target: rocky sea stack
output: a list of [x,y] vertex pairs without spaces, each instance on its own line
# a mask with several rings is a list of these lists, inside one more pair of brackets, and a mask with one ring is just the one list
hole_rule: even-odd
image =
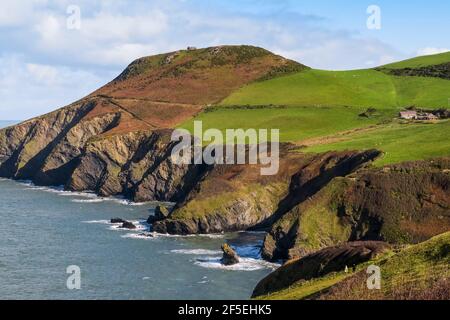
[[234,265],[238,263],[239,263],[239,257],[235,251],[231,248],[231,246],[225,243],[226,244],[223,244],[221,248],[223,252],[223,256],[221,260],[223,264],[227,266]]

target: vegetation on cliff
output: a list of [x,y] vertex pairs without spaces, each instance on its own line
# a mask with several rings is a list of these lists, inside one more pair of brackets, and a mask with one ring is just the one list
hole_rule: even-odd
[[[66,107],[0,131],[0,176],[17,179],[28,179],[43,185],[64,185],[67,190],[80,191],[91,190],[102,196],[121,195],[135,201],[171,201],[177,204],[169,214],[152,225],[155,231],[180,234],[205,233],[254,229],[270,231],[264,243],[263,256],[268,259],[301,257],[317,250],[355,240],[383,240],[394,244],[417,243],[450,229],[449,214],[449,119],[420,123],[395,119],[402,108],[414,106],[428,110],[447,108],[450,82],[446,77],[448,70],[441,67],[450,62],[448,54],[425,57],[375,69],[336,72],[312,69],[259,48],[248,46],[221,46],[196,50],[185,50],[138,59],[113,81],[90,95]],[[193,120],[203,120],[203,128],[280,129],[283,146],[279,174],[269,177],[259,176],[259,166],[177,165],[170,157],[174,144],[170,139],[173,128],[180,127],[192,129]]]
[[289,210],[277,221],[273,224],[264,244],[263,255],[267,258],[272,259],[301,257],[322,248],[350,241],[365,240],[380,240],[398,244],[417,243],[444,232],[450,230],[450,159],[443,159],[427,162],[415,162],[389,166],[381,169],[364,169],[346,177],[335,178],[312,197],[300,202]]
[[[323,275],[317,273],[315,277],[308,279],[302,278],[301,260],[291,262],[282,267],[262,281],[254,292],[258,299],[286,299],[293,300],[304,299],[347,300],[408,299],[414,300],[419,299],[450,300],[449,280],[450,272],[450,233],[446,232],[422,243],[405,247],[370,258],[367,262],[358,265],[355,269],[350,268],[345,273],[345,266],[333,272]],[[381,272],[381,290],[370,290],[367,286],[367,280],[369,276],[366,271],[368,265],[375,265],[379,267]],[[303,259],[313,259],[314,255]],[[315,255],[320,257],[320,252]],[[328,251],[334,251],[331,247]],[[294,274],[297,278],[292,278]]]

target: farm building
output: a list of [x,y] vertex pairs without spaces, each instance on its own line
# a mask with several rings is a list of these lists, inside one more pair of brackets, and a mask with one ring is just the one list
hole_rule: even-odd
[[427,112],[421,112],[410,110],[406,111],[404,111],[400,112],[400,117],[401,119],[412,120],[425,120],[423,121],[430,120],[437,120],[440,118],[439,117],[431,113]]
[[422,113],[418,114],[418,115],[416,119],[419,120],[438,120],[439,118],[433,114],[431,113]]
[[411,120],[413,119],[417,119],[418,115],[417,111],[403,111],[401,112],[400,113],[400,118],[403,119]]

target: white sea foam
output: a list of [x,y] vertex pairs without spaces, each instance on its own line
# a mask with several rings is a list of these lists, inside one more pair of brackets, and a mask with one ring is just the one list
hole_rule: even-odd
[[[112,223],[108,220],[90,220],[86,221],[82,221],[83,223],[104,224],[110,225],[108,229],[116,231],[141,232],[145,231],[147,234],[151,234],[152,238],[192,238],[197,237],[218,238],[222,238],[226,235],[222,234],[210,234],[200,235],[196,234],[190,235],[178,235],[164,234],[153,232],[148,232],[150,225],[144,220],[127,220],[135,225],[137,229],[127,229],[121,228],[122,223]],[[146,239],[150,237],[145,236],[132,236],[134,238],[139,239]],[[131,236],[128,236],[129,239]]]
[[91,192],[78,192],[66,191],[62,191],[58,193],[59,196],[74,197],[95,198],[100,198],[95,193]]
[[64,191],[64,186],[53,186],[49,187],[45,186],[36,186],[32,181],[24,180],[18,180],[19,183],[25,186],[26,189],[30,190],[43,191],[47,192],[56,193],[66,192],[68,191]]
[[102,197],[98,196],[92,191],[79,192],[75,191],[70,191],[64,190],[64,186],[52,187],[36,186],[32,181],[26,180],[19,180],[18,182],[24,185],[26,189],[40,191],[55,193],[61,196],[84,198],[92,199],[92,201],[86,201],[83,199],[74,199],[70,201],[77,203],[99,203],[105,201],[112,201],[123,205],[138,206],[148,204],[144,202],[142,203],[137,203],[124,198],[120,196]]
[[145,231],[149,229],[149,225],[147,224],[145,220],[126,220],[134,224],[136,227],[135,229],[131,229],[121,228],[122,224],[123,223],[110,223],[110,227],[109,228],[110,230],[127,231],[131,231],[140,232]]
[[154,239],[153,235],[150,233],[145,232],[141,233],[128,233],[121,236],[123,238],[140,239],[146,240],[150,240]]
[[139,206],[147,204],[145,203],[136,203],[121,197],[100,197],[92,193],[82,193],[68,194],[64,193],[66,194],[60,194],[64,196],[85,197],[90,199],[73,199],[70,201],[77,203],[99,203],[108,201],[115,202],[122,205]]
[[158,234],[158,236],[172,238],[190,238],[201,237],[215,239],[222,238],[226,235],[222,234],[200,234],[182,235],[163,234]]
[[219,255],[223,252],[219,250],[197,249],[179,249],[177,250],[171,250],[172,253],[182,254],[189,255]]
[[205,284],[211,281],[207,280],[203,280],[196,283],[201,284]]
[[232,271],[253,271],[265,269],[270,269],[274,270],[280,266],[280,264],[272,263],[259,259],[250,258],[246,258],[240,257],[240,262],[237,264],[229,266],[223,265],[220,257],[215,258],[213,257],[203,257],[205,258],[200,258],[195,261],[195,264],[201,267],[212,269],[218,269]]
[[70,201],[73,201],[71,202],[80,203],[99,203],[105,201],[102,199],[74,199]]
[[134,224],[136,227],[135,229],[131,229],[121,228],[122,224],[123,223],[111,223],[110,220],[89,220],[87,221],[82,221],[83,223],[96,224],[104,224],[109,225],[109,230],[122,231],[126,231],[131,232],[129,231],[140,232],[146,231],[149,229],[149,225],[147,224],[145,220],[126,220]]
[[86,221],[82,221],[82,223],[95,224],[111,224],[109,220],[90,220]]
[[200,237],[204,237],[213,239],[217,239],[222,238],[226,235],[224,234],[198,234],[194,235],[189,235],[187,236]]

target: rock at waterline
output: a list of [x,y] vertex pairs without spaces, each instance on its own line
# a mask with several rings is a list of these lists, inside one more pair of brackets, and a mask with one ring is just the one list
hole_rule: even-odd
[[150,218],[147,219],[147,223],[152,224],[158,221],[164,220],[165,219],[169,217],[170,212],[168,208],[164,206],[158,205],[155,209],[155,214],[148,217]]
[[125,223],[126,221],[126,220],[119,218],[113,218],[109,221],[112,223]]
[[130,229],[136,229],[136,226],[132,223],[128,221],[124,221],[121,227],[119,228]]
[[138,236],[149,238],[154,238],[154,236],[152,234],[148,233],[139,233]]
[[232,265],[239,263],[239,257],[235,251],[226,243],[222,245],[223,256],[221,261],[222,263],[223,264],[227,266]]

